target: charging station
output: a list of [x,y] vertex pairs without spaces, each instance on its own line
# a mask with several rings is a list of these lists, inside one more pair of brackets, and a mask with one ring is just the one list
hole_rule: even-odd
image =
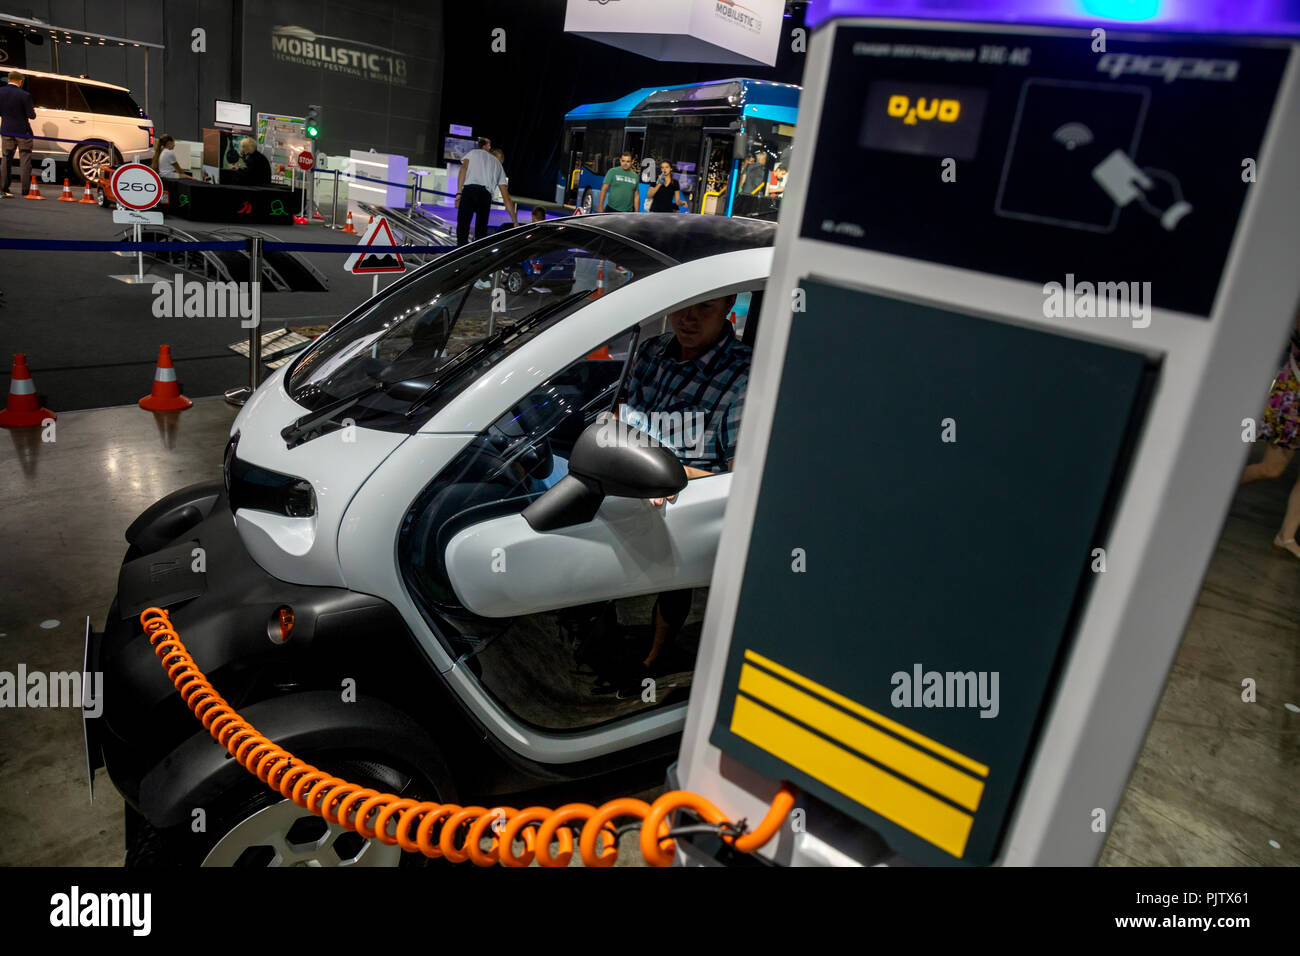
[[[739,818],[760,819],[782,780],[798,787],[797,811],[759,855],[775,864],[1090,865],[1096,861],[1154,713],[1250,446],[1243,439],[1244,420],[1257,417],[1300,297],[1300,170],[1300,81],[1293,40],[1241,10],[1231,35],[1109,22],[1025,23],[830,18],[811,34],[801,111],[801,139],[786,191],[676,781]],[[678,863],[715,864],[720,856],[682,839]]]

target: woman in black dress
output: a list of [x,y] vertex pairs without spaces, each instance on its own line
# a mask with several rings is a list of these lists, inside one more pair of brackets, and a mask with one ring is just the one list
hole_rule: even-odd
[[650,212],[680,212],[681,203],[679,182],[673,177],[673,168],[670,162],[665,160],[660,162],[660,174],[654,185],[649,188],[648,195],[651,201]]

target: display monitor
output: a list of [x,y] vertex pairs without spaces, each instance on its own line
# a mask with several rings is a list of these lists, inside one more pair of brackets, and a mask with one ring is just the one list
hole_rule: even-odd
[[253,113],[251,104],[219,100],[215,101],[215,125],[224,129],[243,130],[251,130],[253,126]]
[[444,138],[444,147],[443,160],[450,162],[459,162],[467,152],[477,147],[477,140],[473,138],[467,138],[448,136]]

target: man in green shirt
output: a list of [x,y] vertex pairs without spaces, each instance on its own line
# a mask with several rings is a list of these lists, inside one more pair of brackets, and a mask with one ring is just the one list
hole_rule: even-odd
[[597,205],[598,212],[630,212],[639,211],[639,175],[633,168],[633,155],[626,151],[621,154],[619,166],[610,168],[606,174]]

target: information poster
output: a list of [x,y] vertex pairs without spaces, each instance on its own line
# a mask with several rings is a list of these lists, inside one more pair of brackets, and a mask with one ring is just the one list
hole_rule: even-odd
[[273,183],[290,184],[291,169],[296,169],[298,155],[305,150],[311,151],[312,144],[305,132],[305,118],[265,113],[258,113],[257,138],[262,152],[270,163]]

